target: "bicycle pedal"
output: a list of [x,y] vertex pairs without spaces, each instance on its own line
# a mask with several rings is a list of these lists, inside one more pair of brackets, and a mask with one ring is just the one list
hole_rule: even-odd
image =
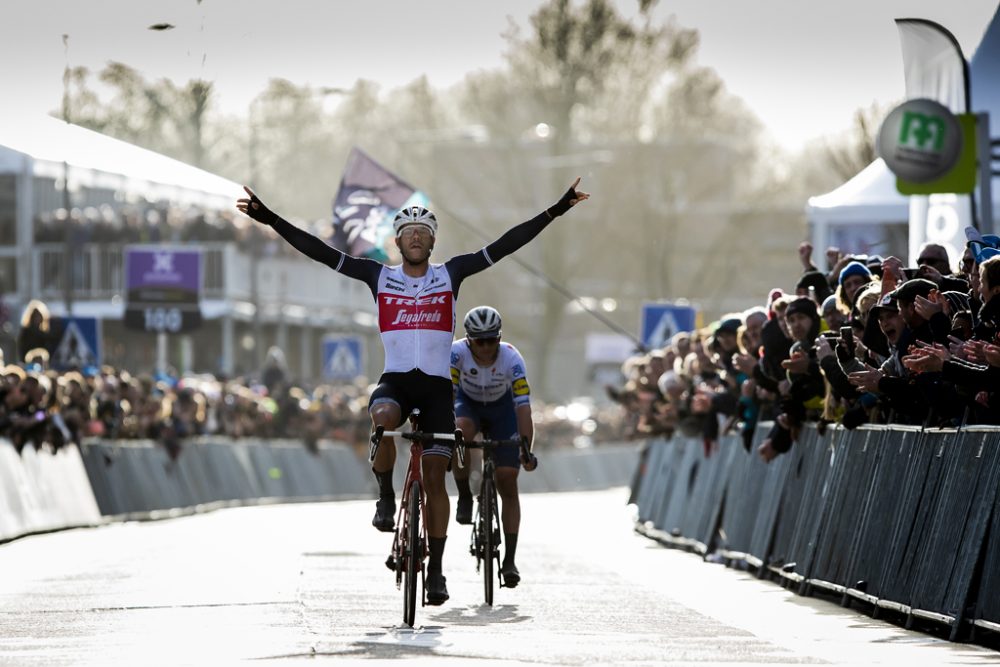
[[396,571],[396,562],[394,557],[391,553],[386,559],[385,564],[388,569],[392,571]]

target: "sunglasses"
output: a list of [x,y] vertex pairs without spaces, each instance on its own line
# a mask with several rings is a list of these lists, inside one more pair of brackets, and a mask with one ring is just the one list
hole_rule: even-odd
[[411,238],[415,236],[418,236],[422,238],[427,238],[432,236],[431,230],[429,228],[422,226],[411,226],[403,228],[398,235],[403,238]]
[[499,337],[495,337],[493,338],[477,338],[471,339],[472,343],[478,346],[483,346],[497,344],[499,341]]

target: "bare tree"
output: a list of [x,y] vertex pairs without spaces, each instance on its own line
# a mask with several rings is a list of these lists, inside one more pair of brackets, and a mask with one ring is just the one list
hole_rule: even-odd
[[[664,75],[682,65],[694,54],[698,33],[680,27],[672,20],[662,25],[654,24],[651,13],[654,2],[640,1],[638,19],[624,18],[610,0],[591,0],[581,5],[565,0],[549,0],[530,19],[530,30],[525,37],[515,26],[507,36],[509,73],[504,77],[492,73],[473,78],[467,83],[464,109],[502,137],[515,140],[529,128],[543,122],[551,131],[547,155],[535,156],[534,169],[528,171],[530,183],[512,183],[511,190],[525,192],[525,199],[535,200],[568,185],[587,161],[586,144],[613,138],[635,140],[640,133],[652,92]],[[576,214],[571,222],[553,225],[540,239],[539,263],[548,275],[564,285],[588,263],[579,256],[584,246],[592,246],[585,219],[605,212],[594,206],[589,213]],[[543,290],[542,316],[534,320],[535,359],[547,359],[565,312],[565,297],[552,290]],[[550,393],[544,365],[534,373],[543,394]]]
[[110,98],[106,101],[90,87],[89,72],[82,68],[74,70],[71,77],[73,89],[70,96],[71,120],[75,123],[204,168],[217,167],[207,158],[210,154],[206,128],[211,111],[213,88],[211,82],[194,79],[181,87],[166,78],[151,83],[137,70],[123,63],[111,61],[98,75],[98,82],[110,90]]
[[876,159],[875,143],[880,126],[887,113],[887,107],[874,102],[869,106],[855,111],[851,128],[847,132],[824,139],[824,155],[830,167],[843,182],[850,179]]

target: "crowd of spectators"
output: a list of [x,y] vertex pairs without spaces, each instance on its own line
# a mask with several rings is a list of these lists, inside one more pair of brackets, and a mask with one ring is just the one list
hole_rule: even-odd
[[938,427],[957,427],[968,424],[1000,424],[1000,237],[981,234],[971,227],[966,230],[968,242],[956,271],[943,245],[925,244],[912,268],[895,257],[848,255],[829,247],[824,271],[812,263],[813,247],[805,242],[798,249],[803,271],[789,291],[774,288],[759,307],[727,315],[703,330],[676,334],[663,348],[630,358],[624,365],[625,385],[608,391],[623,407],[633,437],[680,434],[702,438],[707,456],[718,446],[720,433],[739,433],[747,450],[751,449],[756,425],[763,420],[773,424],[756,451],[766,462],[791,449],[803,425],[812,422],[822,429],[835,422],[851,429],[866,423],[893,423]]
[[[115,207],[108,204],[50,211],[39,214],[34,221],[34,242],[39,243],[69,243],[76,247],[88,244],[166,244],[235,242],[247,252],[255,251],[263,255],[281,255],[296,256],[298,252],[285,243],[279,243],[277,237],[235,212],[204,210],[198,207],[146,202]],[[316,222],[296,221],[297,225],[322,238],[332,238],[333,230],[330,220],[321,220]]]
[[[51,369],[49,351],[53,345],[49,313],[44,303],[34,300],[24,308],[16,340],[17,358],[6,363],[0,350],[0,437],[10,440],[19,452],[27,445],[56,449],[90,436],[114,439],[146,439],[159,442],[175,459],[193,436],[272,439],[281,438],[297,439],[313,450],[323,438],[349,443],[366,456],[370,424],[366,405],[372,387],[364,377],[352,382],[311,386],[293,381],[281,349],[271,347],[259,374],[223,379],[208,374],[188,375],[135,373],[108,366],[84,366],[66,371]],[[536,437],[545,447],[586,446],[603,439],[618,439],[619,414],[581,403],[568,407],[535,403]]]
[[301,440],[307,447],[315,448],[320,439],[330,438],[348,442],[361,442],[368,436],[365,384],[322,385],[308,389],[281,380],[268,386],[258,379],[247,377],[221,379],[208,375],[192,375],[176,378],[169,375],[137,374],[107,366],[62,372],[47,369],[47,354],[40,348],[28,353],[26,363],[5,365],[0,372],[0,437],[10,440],[19,451],[27,445],[56,449],[90,436],[112,439],[151,439],[163,445],[172,458],[177,458],[190,437],[212,435],[236,438],[291,438]]

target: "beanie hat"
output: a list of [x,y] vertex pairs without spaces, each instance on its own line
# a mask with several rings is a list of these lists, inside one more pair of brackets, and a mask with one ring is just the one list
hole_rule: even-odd
[[738,333],[739,328],[743,324],[740,318],[730,317],[721,320],[716,328],[714,333]]
[[856,261],[852,261],[840,271],[838,280],[838,284],[842,285],[846,279],[851,276],[858,275],[863,277],[867,280],[870,280],[871,276],[871,272],[868,267],[861,263]]
[[805,315],[809,317],[811,321],[811,325],[806,340],[806,347],[811,347],[813,341],[819,334],[821,324],[821,320],[817,305],[813,300],[807,297],[800,297],[792,301],[787,307],[785,311],[785,319],[796,313]]
[[969,294],[956,291],[946,291],[942,294],[948,301],[953,313],[971,310],[970,299]]
[[795,313],[805,314],[812,319],[818,321],[820,317],[816,303],[811,299],[807,297],[800,297],[793,300],[787,307],[785,313],[786,318]]
[[830,286],[824,274],[818,271],[808,271],[803,274],[796,285],[796,289],[806,289],[813,287],[818,301],[822,302],[831,292]]
[[780,298],[784,296],[784,292],[779,288],[774,288],[769,291],[766,307],[766,310],[768,315],[768,319],[773,319],[775,316],[775,312],[773,308],[774,303]]
[[981,264],[993,257],[1000,255],[1000,249],[989,247],[985,247],[975,254],[975,259],[977,264]]

